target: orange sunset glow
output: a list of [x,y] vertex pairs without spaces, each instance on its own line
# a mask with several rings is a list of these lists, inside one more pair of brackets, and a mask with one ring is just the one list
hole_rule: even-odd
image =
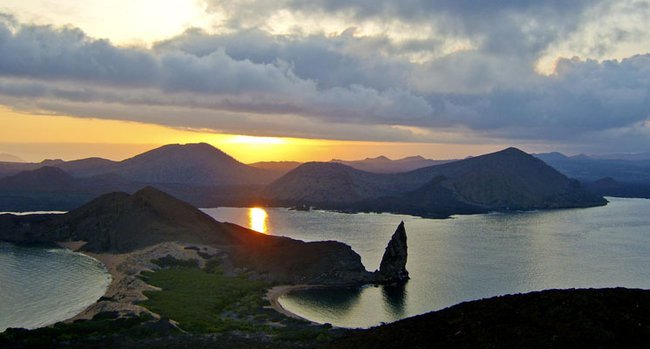
[[96,156],[116,160],[121,160],[165,144],[176,143],[196,143],[203,142],[211,144],[245,163],[261,161],[328,161],[333,158],[344,159],[353,159],[384,155],[389,157],[396,158],[417,154],[437,158],[461,158],[501,149],[502,145],[447,144],[355,141],[278,137],[262,137],[246,135],[236,135],[176,128],[138,122],[41,114],[30,114],[14,111],[5,107],[0,109],[0,151],[14,154],[27,161],[40,161],[44,159],[59,158],[70,160]]

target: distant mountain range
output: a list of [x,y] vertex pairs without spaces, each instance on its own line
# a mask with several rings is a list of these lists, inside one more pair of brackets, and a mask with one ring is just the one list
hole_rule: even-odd
[[208,144],[200,143],[183,145],[175,144],[163,146],[122,161],[116,162],[99,158],[91,158],[72,161],[49,160],[39,163],[0,163],[0,175],[14,174],[21,171],[33,170],[43,166],[57,167],[76,177],[89,177],[104,174],[114,174],[130,181],[142,183],[170,183],[205,186],[224,185],[260,185],[267,184],[279,177],[275,172],[246,165],[240,162],[218,149]]
[[283,175],[294,169],[302,164],[301,162],[291,161],[263,161],[249,164],[249,166],[266,170],[273,171],[281,175]]
[[[339,162],[315,162],[300,164],[289,162],[243,164],[208,144],[189,144],[185,145],[167,145],[119,162],[96,158],[72,161],[50,160],[40,163],[0,163],[0,173],[5,174],[0,180],[0,211],[37,210],[68,210],[79,206],[97,195],[114,191],[134,192],[145,185],[152,185],[199,207],[244,206],[258,204],[292,206],[313,206],[337,210],[393,212],[432,217],[445,217],[452,214],[484,212],[494,210],[521,210],[545,208],[580,207],[605,204],[604,200],[537,159],[515,148],[483,156],[428,166],[405,172],[383,173],[363,171]],[[380,157],[352,162],[357,166],[373,167],[376,171],[396,170],[400,166],[420,166],[433,161],[417,157],[395,160]]]
[[650,159],[635,160],[615,159],[606,159],[594,158],[584,155],[573,156],[569,157],[557,152],[551,153],[534,154],[534,156],[542,160],[568,176],[584,181],[593,181],[601,179],[605,177],[611,177],[619,181],[635,183],[650,183]]
[[536,154],[534,155],[566,175],[578,179],[592,190],[602,195],[613,196],[650,198],[650,159],[644,159],[641,153],[624,159],[595,158],[591,156],[579,155],[570,157],[556,152],[552,153]]
[[257,190],[283,175],[277,171],[258,168],[243,164],[211,145],[201,143],[182,145],[176,144],[163,146],[128,159],[119,162],[98,158],[90,158],[72,161],[48,160],[38,163],[0,163],[0,211],[31,210],[68,210],[79,206],[97,195],[113,191],[125,191],[131,193],[147,185],[154,185],[172,194],[199,206],[236,205],[248,205],[254,202]]
[[[384,156],[380,156],[375,158],[367,158],[363,160],[349,160],[351,161],[333,159],[329,162],[342,164],[363,171],[375,173],[399,173],[406,172],[425,167],[451,162],[457,160],[436,160],[426,159],[420,156],[414,156],[393,160]],[[283,175],[303,164],[302,162],[288,161],[257,162],[248,165],[258,168],[274,171],[279,174]]]
[[267,187],[265,197],[275,203],[283,205],[310,206],[339,210],[393,212],[432,217],[444,217],[458,213],[475,213],[496,210],[522,210],[552,208],[583,207],[601,205],[607,203],[602,197],[593,194],[581,186],[579,182],[568,178],[540,160],[515,148],[508,148],[503,151],[440,165],[431,166],[404,173],[394,174],[380,174],[361,171],[339,163],[307,163],[290,172]]
[[417,169],[451,162],[456,160],[436,160],[426,159],[420,156],[413,156],[395,160],[392,160],[384,156],[380,156],[375,158],[367,158],[363,160],[349,161],[340,160],[336,159],[332,159],[331,162],[339,163],[362,171],[378,173],[398,173],[411,171]]
[[589,155],[588,157],[593,159],[604,160],[628,160],[632,161],[643,160],[650,160],[650,150],[645,152],[627,153],[621,153],[601,154]]

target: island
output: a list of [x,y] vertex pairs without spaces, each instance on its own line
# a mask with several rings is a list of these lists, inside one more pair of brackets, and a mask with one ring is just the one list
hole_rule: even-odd
[[[402,222],[388,244],[380,266],[375,272],[367,271],[361,262],[361,257],[347,245],[336,241],[307,242],[259,233],[234,224],[218,222],[196,208],[153,187],[147,187],[132,194],[117,192],[103,195],[73,211],[58,215],[0,215],[0,240],[16,243],[55,243],[87,254],[103,262],[111,273],[112,281],[105,295],[70,322],[52,327],[69,335],[86,333],[78,327],[106,326],[120,328],[119,333],[101,332],[101,338],[114,334],[119,346],[135,339],[147,341],[160,335],[193,333],[206,335],[202,340],[211,340],[209,334],[222,334],[232,337],[232,343],[247,343],[251,334],[258,336],[256,343],[283,343],[285,335],[290,339],[298,333],[316,333],[328,337],[329,327],[318,326],[297,318],[280,307],[277,298],[295,288],[357,286],[370,283],[380,284],[401,282],[408,279],[406,231]],[[10,329],[1,338],[20,347],[21,342],[7,339],[24,332]],[[52,328],[33,330],[35,339],[40,330],[49,333],[51,342],[60,344]],[[94,337],[81,336],[78,343],[86,343]]]

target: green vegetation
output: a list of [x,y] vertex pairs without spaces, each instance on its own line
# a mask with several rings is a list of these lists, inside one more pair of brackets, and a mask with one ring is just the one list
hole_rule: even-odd
[[337,330],[332,330],[330,325],[315,326],[305,321],[287,317],[269,308],[269,302],[263,297],[271,284],[257,280],[251,280],[248,275],[226,276],[217,259],[210,260],[202,270],[195,261],[180,261],[168,256],[153,262],[164,268],[156,271],[144,273],[143,278],[148,284],[161,288],[161,291],[149,291],[144,294],[150,299],[140,304],[163,317],[178,322],[180,328],[186,331],[199,334],[216,333],[224,334],[236,331],[255,333],[285,347],[291,347],[298,343],[315,343],[327,341],[338,334]]
[[164,318],[172,319],[178,322],[181,329],[191,332],[200,333],[218,333],[231,330],[248,331],[264,331],[268,319],[263,308],[269,303],[262,298],[270,285],[264,281],[251,280],[243,276],[227,277],[215,261],[207,264],[205,269],[200,269],[190,261],[177,261],[170,257],[155,261],[156,263],[167,267],[156,271],[144,273],[143,277],[146,282],[163,290],[144,293],[150,299],[141,304]]
[[162,268],[173,267],[192,267],[199,268],[199,263],[197,259],[181,260],[177,259],[169,255],[165,256],[158,259],[150,261]]

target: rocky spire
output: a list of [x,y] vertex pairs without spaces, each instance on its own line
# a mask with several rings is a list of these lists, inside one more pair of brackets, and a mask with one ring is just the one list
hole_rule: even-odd
[[388,282],[403,281],[409,279],[409,274],[406,269],[407,257],[407,239],[404,222],[401,222],[396,230],[387,246],[380,265],[380,269],[376,273],[377,281],[385,283]]

